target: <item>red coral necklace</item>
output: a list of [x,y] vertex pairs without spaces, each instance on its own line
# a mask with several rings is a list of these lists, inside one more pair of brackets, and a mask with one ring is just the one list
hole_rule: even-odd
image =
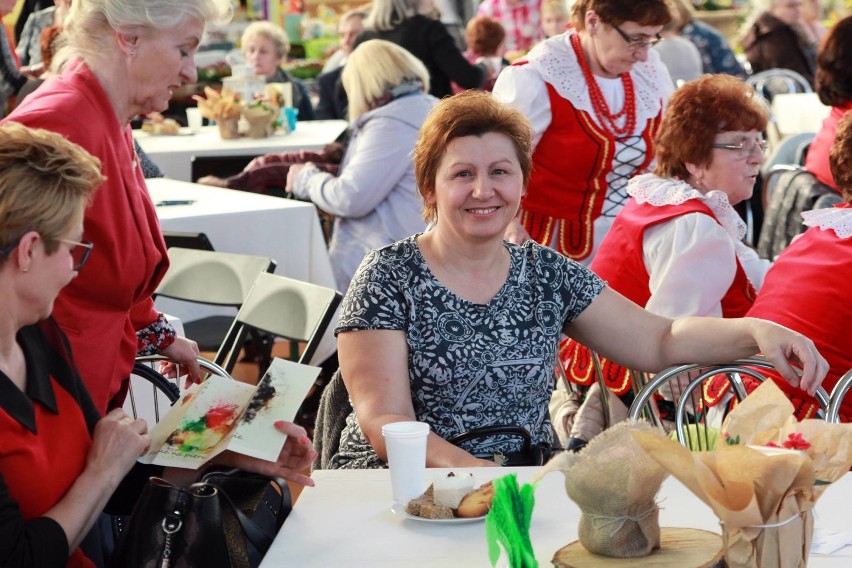
[[[628,72],[620,75],[625,93],[625,101],[622,110],[616,114],[612,114],[595,77],[589,67],[582,49],[578,34],[571,34],[570,40],[588,87],[593,109],[602,127],[618,138],[633,134],[636,124],[636,107],[635,94],[632,79]],[[624,127],[618,127],[617,120],[626,115]]]

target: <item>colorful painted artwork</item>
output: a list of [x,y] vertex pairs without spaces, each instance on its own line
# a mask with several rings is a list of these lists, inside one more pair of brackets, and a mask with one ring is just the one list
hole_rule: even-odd
[[276,459],[286,439],[273,425],[278,420],[292,421],[300,405],[319,373],[320,369],[280,359],[275,359],[257,387],[227,378],[212,376],[199,385],[193,385],[149,433],[152,441],[150,450],[138,460],[145,463],[196,469],[223,451],[228,450],[271,461]]

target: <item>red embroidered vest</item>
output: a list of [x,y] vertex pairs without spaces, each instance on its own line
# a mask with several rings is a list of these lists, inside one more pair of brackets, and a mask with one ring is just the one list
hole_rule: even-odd
[[[596,123],[589,113],[575,109],[571,103],[559,95],[551,84],[545,83],[549,95],[552,120],[533,153],[533,171],[526,196],[522,200],[521,222],[533,239],[542,244],[549,245],[557,228],[559,237],[556,249],[562,254],[575,260],[585,259],[591,254],[593,245],[593,222],[600,215],[608,187],[606,177],[611,170],[615,151],[615,138]],[[647,122],[641,134],[647,148],[643,162],[635,172],[642,172],[653,158],[653,139],[659,127],[662,114],[662,103],[659,114]]]
[[[678,205],[656,206],[638,203],[632,198],[620,213],[591,264],[590,269],[608,282],[611,288],[641,306],[645,306],[651,297],[649,285],[650,276],[645,268],[643,250],[643,238],[646,229],[674,218],[695,212],[715,217],[710,209],[701,201],[693,199]],[[737,258],[735,278],[721,301],[723,318],[743,317],[754,302],[756,292]],[[560,358],[564,363],[569,380],[582,385],[591,385],[595,376],[588,349],[581,344],[569,339],[560,346]],[[631,388],[631,382],[628,370],[601,357],[604,378],[607,385],[616,395],[623,395]]]

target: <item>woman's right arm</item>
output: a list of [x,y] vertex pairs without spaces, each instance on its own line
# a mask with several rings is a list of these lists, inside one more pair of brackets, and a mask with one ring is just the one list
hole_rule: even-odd
[[[395,422],[416,420],[409,386],[408,349],[404,331],[397,330],[359,330],[339,333],[338,338],[338,348],[341,373],[363,433],[377,454],[383,461],[387,461],[387,454],[381,430],[384,424]],[[469,467],[496,466],[496,463],[482,460],[451,444],[434,433],[430,433],[427,445],[427,467]]]
[[417,137],[417,130],[411,126],[395,119],[380,116],[369,119],[361,128],[350,144],[341,175],[337,177],[321,171],[314,167],[307,167],[299,171],[289,188],[298,198],[309,199],[322,210],[339,217],[359,218],[369,214],[388,196],[411,169],[411,153]]
[[60,501],[43,515],[57,522],[63,529],[67,538],[69,551],[76,549],[89,531],[119,484],[150,444],[146,421],[139,419],[133,420],[122,409],[114,409],[97,423],[84,470]]

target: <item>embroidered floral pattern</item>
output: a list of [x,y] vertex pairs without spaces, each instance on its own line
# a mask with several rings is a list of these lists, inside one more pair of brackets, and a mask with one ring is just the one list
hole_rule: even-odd
[[176,338],[176,333],[172,325],[169,323],[164,314],[160,313],[158,319],[146,327],[136,332],[137,338],[137,356],[141,356],[157,354],[172,344]]
[[[494,424],[523,426],[532,433],[534,442],[551,443],[552,432],[547,409],[554,382],[557,344],[562,328],[574,320],[606,286],[595,274],[548,248],[529,241],[522,247],[506,244],[511,256],[510,274],[504,286],[488,304],[475,304],[455,295],[433,276],[416,245],[414,236],[368,254],[355,275],[341,308],[337,331],[388,329],[405,331],[409,352],[409,377],[416,420],[428,422],[435,433],[446,439],[476,427]],[[353,411],[342,434],[339,453],[332,459],[333,467],[359,468],[384,467],[364,437]],[[482,457],[521,450],[517,438],[498,438],[463,443],[465,449]]]
[[809,227],[818,227],[823,230],[833,230],[839,239],[844,239],[852,237],[852,207],[837,207],[833,208],[819,209],[802,212],[802,216],[804,220],[804,224]]
[[695,189],[683,180],[662,178],[654,174],[644,174],[635,177],[628,183],[627,192],[639,203],[648,203],[655,206],[674,205],[679,205],[691,199],[698,199],[709,207],[720,224],[731,237],[735,243],[737,257],[741,257],[741,262],[745,262],[742,255],[747,253],[749,249],[743,242],[747,229],[745,223],[730,203],[726,194],[718,190],[712,190],[704,194]]

